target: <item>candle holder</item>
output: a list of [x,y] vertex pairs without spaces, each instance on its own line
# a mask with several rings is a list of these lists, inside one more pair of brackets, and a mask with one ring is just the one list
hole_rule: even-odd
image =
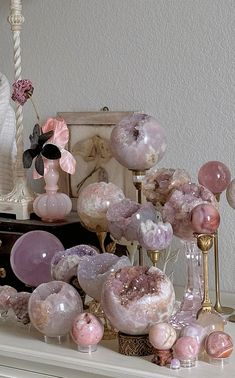
[[200,318],[201,314],[206,313],[213,313],[213,306],[211,301],[209,297],[209,282],[208,261],[208,253],[211,248],[213,244],[213,241],[215,237],[215,234],[199,234],[195,233],[195,236],[197,240],[197,244],[203,255],[203,272],[204,286],[202,306],[200,310],[199,310],[197,314],[197,318]]

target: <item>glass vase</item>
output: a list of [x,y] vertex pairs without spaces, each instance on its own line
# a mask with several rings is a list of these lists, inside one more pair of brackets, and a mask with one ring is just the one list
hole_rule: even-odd
[[196,319],[197,314],[201,306],[202,301],[203,297],[203,280],[201,259],[201,255],[200,251],[197,246],[196,241],[182,241],[183,245],[183,248],[186,260],[187,270],[187,278],[186,285],[182,301],[178,310],[172,316],[170,321],[172,325],[176,328],[180,329],[187,325],[193,323]]
[[43,221],[48,222],[63,221],[70,212],[72,208],[72,203],[70,198],[64,193],[58,192],[59,168],[59,160],[48,160],[47,163],[48,169],[44,176],[45,183],[46,183],[45,187],[46,193],[38,195],[34,201],[33,206],[34,211]]

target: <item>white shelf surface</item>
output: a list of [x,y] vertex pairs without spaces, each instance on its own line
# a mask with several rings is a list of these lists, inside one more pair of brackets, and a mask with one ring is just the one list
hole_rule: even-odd
[[[150,362],[151,357],[132,357],[124,356],[118,353],[117,341],[104,341],[98,346],[98,350],[91,354],[82,353],[78,352],[74,343],[70,341],[60,345],[46,344],[40,334],[33,329],[29,331],[19,327],[14,327],[4,324],[0,324],[0,378],[49,378],[53,377],[68,378],[95,378],[108,377],[121,378],[119,377],[146,378],[183,377],[196,378],[200,377],[207,378],[223,378],[234,377],[235,365],[235,352],[230,358],[228,363],[223,367],[212,365],[206,362],[198,361],[197,367],[189,369],[183,368],[175,371],[165,367],[160,367]],[[235,341],[235,324],[229,323],[226,327],[225,331],[229,333]]]

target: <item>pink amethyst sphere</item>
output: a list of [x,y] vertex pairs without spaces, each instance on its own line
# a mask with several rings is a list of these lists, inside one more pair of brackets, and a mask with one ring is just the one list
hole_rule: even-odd
[[86,348],[92,346],[96,346],[101,340],[103,336],[104,331],[104,327],[102,323],[95,315],[86,312],[78,315],[74,320],[72,325],[71,334],[73,341],[80,347]]
[[126,256],[119,257],[113,254],[109,253],[103,253],[95,256],[88,256],[82,259],[78,267],[77,274],[79,283],[83,290],[91,297],[100,302],[101,298],[101,294],[103,285],[109,274],[118,270],[124,266],[130,266],[130,259]]
[[216,331],[211,333],[210,333],[207,337],[205,341],[205,348],[208,355],[213,358],[226,358],[230,356],[233,350],[233,341],[230,335],[222,331]]
[[130,267],[125,267],[117,271],[110,274],[103,287],[101,301],[102,307],[106,316],[115,328],[124,333],[132,335],[140,335],[147,334],[151,325],[160,322],[167,322],[173,310],[175,299],[175,295],[173,286],[170,280],[162,271],[154,267],[132,266]]
[[164,205],[173,190],[174,190],[186,183],[190,183],[191,179],[189,175],[185,170],[181,169],[164,168],[158,169],[156,166],[147,171],[143,183],[143,192],[147,200],[151,202],[155,205]]
[[52,337],[64,336],[70,332],[72,324],[76,316],[83,311],[82,301],[79,294],[77,292],[71,285],[61,281],[50,281],[52,282],[40,284],[33,292],[30,297],[28,309],[31,322],[35,328],[45,336]]
[[166,147],[166,137],[164,129],[160,126],[155,118],[146,114],[137,113],[123,119],[113,128],[110,139],[111,145],[111,151],[115,159],[123,166],[131,170],[146,170],[154,166],[161,160],[165,153]]
[[110,205],[120,202],[125,196],[122,190],[118,187],[112,183],[101,182],[97,182],[89,185],[80,192],[77,204],[77,210],[81,223],[89,230],[94,232],[107,231],[108,228],[106,216],[106,213]]
[[202,204],[197,206],[192,210],[191,215],[191,220],[192,228],[195,232],[208,234],[213,233],[218,229],[220,221],[220,216],[218,211],[213,205],[207,204]]
[[177,336],[175,329],[168,323],[158,323],[151,326],[150,325],[149,334],[149,340],[155,349],[164,350],[166,350],[171,349],[176,340]]
[[154,206],[150,203],[148,203],[141,205],[129,199],[124,199],[118,203],[111,205],[108,210],[106,215],[108,223],[108,228],[113,237],[117,240],[119,240],[123,237],[130,241],[138,240],[138,233],[141,223],[149,219],[150,220],[155,221],[157,216],[156,210]]
[[138,235],[138,240],[141,246],[147,250],[163,250],[170,246],[173,236],[173,230],[171,224],[166,222],[167,223],[160,222],[156,223],[151,221],[152,220],[147,220],[146,222],[142,222],[140,228]]
[[93,256],[98,254],[98,251],[94,248],[88,245],[81,244],[65,250],[57,252],[53,257],[51,263],[51,273],[53,280],[58,280],[63,281],[69,283],[77,274],[77,268],[80,262],[84,256]]
[[52,234],[48,232],[40,230],[37,230],[28,232],[20,237],[15,243],[11,251],[10,263],[13,271],[18,278],[20,280],[29,286],[36,287],[42,283],[51,281],[51,260],[56,252],[64,250],[64,247],[58,238]]
[[193,236],[194,231],[192,227],[191,218],[191,212],[196,205],[205,204],[210,204],[217,208],[218,208],[218,203],[214,195],[206,188],[200,185],[192,183],[188,183],[177,189],[172,192],[168,200],[165,204],[162,210],[162,215],[164,222],[168,222],[172,225],[174,234],[180,238],[186,240],[191,240],[195,237]]
[[227,187],[230,182],[231,178],[231,174],[229,169],[226,165],[219,161],[210,161],[206,163],[200,168],[198,175],[198,180],[200,184],[208,188],[212,193],[217,194],[222,193]]

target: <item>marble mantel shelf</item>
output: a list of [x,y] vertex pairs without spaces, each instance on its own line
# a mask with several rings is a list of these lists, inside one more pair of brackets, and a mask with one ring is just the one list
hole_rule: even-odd
[[[71,342],[60,345],[47,344],[42,341],[41,335],[33,330],[29,332],[23,328],[7,326],[2,324],[0,326],[0,378],[50,378],[54,377],[61,378],[102,378],[107,377],[118,378],[122,377],[126,378],[163,378],[168,377],[187,378],[210,377],[217,378],[233,377],[235,369],[235,353],[230,357],[229,362],[222,367],[213,365],[199,361],[197,368],[187,369],[181,369],[176,371],[156,366],[148,361],[151,357],[143,358],[122,356],[117,351],[117,345],[116,341],[105,341],[99,346],[98,350],[91,355],[80,353],[76,350],[76,346]],[[231,334],[235,341],[235,324],[229,323],[226,327],[226,331]]]

